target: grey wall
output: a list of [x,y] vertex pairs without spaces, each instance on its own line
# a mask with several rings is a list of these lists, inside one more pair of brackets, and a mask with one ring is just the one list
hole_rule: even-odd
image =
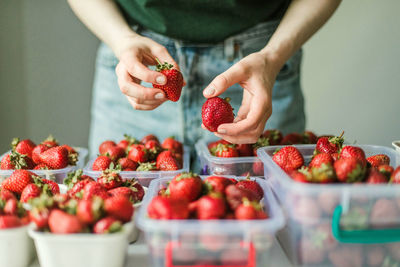
[[[75,17],[65,1],[43,0],[28,1],[16,0],[0,0],[0,151],[4,151],[13,136],[29,137],[39,141],[51,132],[63,142],[79,145],[87,146],[90,99],[96,46],[98,41]],[[400,7],[400,1],[396,0],[377,1],[371,0],[352,0],[343,2],[338,11],[325,27],[306,44],[303,68],[302,81],[305,95],[308,120],[308,128],[320,133],[337,133],[344,129],[348,138],[359,142],[388,145],[392,139],[400,139],[399,101],[400,97],[400,62],[400,18],[398,14]]]

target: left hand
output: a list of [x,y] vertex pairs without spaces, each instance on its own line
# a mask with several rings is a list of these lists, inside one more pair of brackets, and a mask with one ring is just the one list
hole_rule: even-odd
[[256,52],[245,57],[223,73],[217,76],[206,88],[202,94],[207,98],[218,96],[224,92],[231,86],[237,83],[244,88],[242,102],[234,122],[220,125],[215,135],[232,143],[236,144],[255,143],[264,131],[265,124],[272,113],[272,88],[281,65],[277,64],[274,57],[264,52]]

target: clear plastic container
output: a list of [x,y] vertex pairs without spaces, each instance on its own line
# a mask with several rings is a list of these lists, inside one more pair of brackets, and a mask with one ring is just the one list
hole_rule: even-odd
[[256,180],[264,190],[264,197],[262,201],[270,219],[241,221],[235,220],[159,220],[150,219],[147,215],[147,209],[153,197],[157,195],[159,189],[166,186],[172,177],[152,180],[136,220],[138,228],[144,231],[147,244],[149,248],[151,262],[153,267],[164,267],[205,266],[209,267],[218,266],[236,266],[244,267],[267,266],[269,261],[268,253],[273,242],[276,231],[283,227],[284,221],[283,214],[266,181],[257,177]]
[[[148,186],[153,179],[165,177],[174,176],[179,173],[186,171],[189,171],[190,165],[190,148],[184,145],[183,164],[182,169],[174,171],[121,171],[120,173],[121,177],[126,178],[136,178],[142,186]],[[83,170],[83,173],[90,176],[95,179],[96,179],[101,175],[102,171],[93,171],[92,168],[93,163],[96,158],[93,158],[88,162]]]
[[[399,266],[400,258],[400,186],[388,184],[375,185],[361,184],[316,184],[300,183],[293,180],[271,159],[276,148],[265,147],[258,150],[258,155],[264,163],[265,175],[271,182],[273,190],[283,207],[287,217],[287,224],[277,235],[280,244],[294,265],[300,266]],[[376,154],[385,154],[389,156],[393,167],[400,163],[399,155],[391,148],[369,145],[357,145],[365,151],[367,157]],[[303,155],[307,164],[310,162],[315,145],[295,145]]]
[[207,145],[206,141],[200,139],[195,145],[196,151],[198,155],[200,162],[201,166],[201,174],[233,175],[238,176],[245,176],[247,172],[254,176],[263,176],[263,166],[261,161],[256,157],[243,157],[225,158],[213,156],[209,151]]
[[0,266],[9,267],[28,267],[34,257],[34,248],[32,240],[28,237],[28,226],[24,226],[20,227],[0,230]]
[[[84,168],[86,158],[88,154],[88,150],[86,148],[78,147],[74,147],[74,149],[78,152],[79,152],[78,160],[75,166],[70,165],[65,168],[61,169],[53,170],[29,170],[31,171],[39,176],[43,177],[43,178],[55,180],[58,183],[63,183],[64,178],[66,178],[68,173],[80,168]],[[12,174],[14,170],[0,170],[0,181],[8,177]],[[0,157],[0,160],[10,152],[9,150]]]

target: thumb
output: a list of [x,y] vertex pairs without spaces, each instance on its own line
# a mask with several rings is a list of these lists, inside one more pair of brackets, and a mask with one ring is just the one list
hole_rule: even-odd
[[223,93],[231,86],[243,80],[244,76],[244,72],[242,68],[241,69],[237,63],[230,68],[221,74],[214,78],[214,79],[203,91],[203,93],[204,97],[209,98],[216,96],[217,96]]

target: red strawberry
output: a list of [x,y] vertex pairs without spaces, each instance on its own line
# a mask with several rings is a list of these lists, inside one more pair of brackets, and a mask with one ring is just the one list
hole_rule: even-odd
[[355,158],[359,160],[359,162],[363,164],[363,166],[366,166],[367,161],[366,160],[365,154],[363,150],[361,148],[353,146],[347,146],[343,147],[340,153],[339,158],[351,158],[351,157]]
[[82,231],[83,230],[83,226],[78,217],[67,213],[63,211],[58,209],[53,209],[50,214],[48,223],[49,223],[50,230],[52,233],[61,234],[65,234],[78,233]]
[[124,149],[125,150],[127,150],[130,145],[138,143],[138,141],[133,137],[129,135],[125,134],[124,135],[124,139],[120,141],[117,145],[118,146]]
[[253,156],[257,156],[257,150],[262,147],[268,146],[270,145],[269,143],[269,139],[262,136],[260,138],[259,137],[257,141],[254,145],[253,143]]
[[102,215],[103,211],[103,204],[104,204],[102,199],[97,197],[93,197],[92,199],[88,200],[80,200],[78,203],[77,208],[77,212],[76,214],[80,221],[85,224],[92,224],[99,220]]
[[303,135],[303,144],[316,144],[318,139],[318,138],[313,132],[309,131],[305,131],[302,135]]
[[5,189],[3,185],[3,188],[0,188],[0,200],[2,200],[6,201],[10,199],[16,199],[15,195],[9,190]]
[[381,165],[378,167],[378,171],[382,173],[383,173],[389,180],[394,170],[393,167],[392,167],[388,165]]
[[16,198],[9,198],[5,203],[3,210],[4,213],[8,215],[18,215],[18,202]]
[[271,130],[265,130],[263,134],[264,137],[267,138],[270,145],[276,145],[280,144],[281,141],[283,137],[282,133],[278,130],[274,129],[269,129]]
[[132,200],[134,203],[139,202],[143,199],[145,193],[143,188],[141,184],[134,178],[133,179],[127,180],[125,180],[123,185],[130,188],[133,192],[133,196]]
[[243,188],[253,192],[257,197],[256,200],[259,201],[264,197],[264,192],[262,188],[255,180],[251,180],[249,176],[244,180],[240,180],[236,185],[236,187],[241,188]]
[[134,208],[128,198],[127,198],[123,196],[114,196],[107,198],[104,202],[104,208],[107,214],[123,222],[127,222],[131,220],[132,217],[134,212]]
[[383,154],[377,154],[379,155],[374,155],[367,158],[366,160],[370,163],[372,167],[379,167],[381,165],[390,165],[390,159],[387,155]]
[[168,156],[164,156],[160,159],[158,156],[157,158],[156,165],[157,169],[158,169],[162,171],[171,171],[178,170],[181,168],[180,165],[176,159],[172,156],[166,157]]
[[117,220],[112,217],[106,217],[102,219],[96,222],[96,223],[93,227],[93,232],[97,234],[102,234],[119,232],[122,228],[122,226],[121,222]]
[[32,169],[35,170],[50,170],[51,168],[45,164],[43,163],[41,163],[37,165]]
[[251,144],[238,144],[240,145],[236,145],[236,150],[237,150],[240,157],[249,157],[253,156],[253,148]]
[[390,181],[391,183],[400,184],[400,166],[398,166],[393,172],[391,176]]
[[165,139],[161,145],[162,148],[170,151],[174,153],[184,154],[183,153],[183,147],[182,143],[174,139],[176,138],[172,137],[169,137]]
[[262,219],[266,219],[267,215],[262,211],[262,209],[261,205],[257,202],[251,202],[246,199],[245,199],[242,204],[239,205],[234,212],[235,214],[235,218],[239,220],[247,220]]
[[14,138],[11,143],[13,151],[15,151],[22,155],[25,155],[31,158],[32,158],[32,152],[36,145],[31,141],[32,140],[27,139],[20,141],[20,139],[18,138]]
[[221,139],[219,140],[218,140],[214,142],[212,142],[207,145],[209,150],[212,155],[215,155],[215,151],[218,145],[218,144],[222,143],[220,144],[227,144],[232,145],[231,143],[225,140]]
[[112,196],[123,196],[127,198],[132,202],[135,203],[133,200],[134,198],[134,192],[131,188],[125,187],[118,187],[107,191]]
[[[260,161],[255,161],[252,166],[252,170],[254,175],[257,176],[263,176],[264,172],[264,166],[262,162]],[[241,176],[247,176],[249,173],[245,174]]]
[[233,182],[229,179],[224,177],[218,176],[208,176],[204,181],[204,182],[207,186],[208,184],[209,190],[223,194],[224,194],[225,190],[225,188],[229,185],[233,184]]
[[60,146],[56,146],[48,149],[40,154],[40,161],[48,166],[53,169],[61,169],[67,167],[69,162],[68,157],[68,150],[65,148]]
[[41,193],[41,189],[35,184],[28,184],[24,189],[21,194],[21,198],[20,201],[26,203],[31,199],[34,198],[39,197]]
[[68,195],[71,197],[76,197],[76,194],[80,192],[84,189],[85,185],[93,181],[90,180],[88,179],[85,180],[78,181],[75,185],[74,183],[73,187],[68,191]]
[[331,155],[327,153],[321,153],[316,155],[315,155],[309,165],[311,167],[319,167],[323,164],[332,164],[334,163],[333,159]]
[[202,191],[202,181],[200,177],[196,174],[189,172],[190,173],[184,172],[177,175],[173,178],[169,184],[168,188],[169,192],[171,198],[184,199],[190,202],[196,200],[200,195]]
[[1,161],[1,165],[0,167],[2,170],[19,169],[30,169],[30,170],[34,168],[34,164],[32,160],[32,159],[25,155],[20,154],[17,152],[13,151],[3,157]]
[[76,165],[76,162],[77,164],[79,154],[75,149],[68,145],[65,144],[60,147],[64,147],[68,152],[68,164],[71,165]]
[[144,145],[146,143],[150,140],[154,140],[158,142],[159,144],[159,139],[154,135],[153,134],[149,134],[149,135],[144,136],[141,140],[140,142]]
[[83,199],[87,200],[90,199],[95,196],[101,197],[103,199],[107,199],[109,195],[108,194],[106,190],[102,184],[95,182],[90,182],[86,184],[83,189]]
[[292,179],[298,182],[305,183],[309,183],[311,180],[311,174],[308,170],[304,172],[305,171],[302,171],[294,170],[290,172],[289,175]]
[[116,144],[115,142],[110,140],[105,140],[107,141],[102,142],[99,147],[99,154],[103,155],[104,153],[105,155],[106,151],[109,147],[113,147],[117,145]]
[[311,170],[312,182],[321,183],[332,183],[336,181],[336,177],[334,169],[332,164],[330,163],[324,163],[319,166],[312,167]]
[[237,157],[239,156],[238,152],[235,147],[235,145],[231,145],[219,144],[218,145],[215,151],[215,156],[220,157],[228,158],[233,157]]
[[107,171],[103,171],[101,175],[98,179],[97,182],[103,185],[106,190],[112,189],[117,187],[121,185],[122,183],[123,182],[121,177],[117,171],[105,170]]
[[103,171],[109,168],[112,161],[108,156],[98,156],[93,163],[92,168],[95,171]]
[[250,201],[256,201],[258,197],[259,196],[256,196],[254,192],[251,191],[244,188],[237,187],[234,185],[228,185],[225,190],[226,197],[229,207],[233,210],[234,210],[242,203],[244,198],[248,199]]
[[93,181],[95,180],[89,176],[85,175],[83,175],[83,171],[80,169],[79,169],[75,171],[67,174],[67,178],[65,178],[63,182],[68,188],[68,190],[72,188],[74,185],[80,181],[88,179],[88,180]]
[[37,208],[32,209],[29,213],[29,217],[32,222],[34,222],[39,229],[47,228],[48,227],[48,223],[50,212],[47,208],[44,207],[39,209]]
[[104,155],[108,156],[112,161],[116,161],[121,158],[125,156],[125,150],[122,148],[118,146],[110,146],[105,149],[105,151]]
[[15,165],[11,162],[11,154],[9,154],[5,155],[1,160],[0,167],[1,170],[10,170],[15,169]]
[[361,163],[355,158],[341,158],[334,162],[334,167],[337,177],[340,182],[344,182],[351,183],[358,182],[363,180],[365,175],[365,169]]
[[292,146],[286,146],[281,149],[273,155],[273,159],[276,164],[281,167],[284,171],[289,172],[297,169],[304,165],[304,159],[302,155],[298,149]]
[[144,146],[145,145],[135,144],[131,146],[130,145],[130,150],[128,154],[128,158],[135,162],[142,163],[147,162],[148,160],[148,153]]
[[326,153],[330,154],[337,153],[341,148],[343,144],[344,140],[342,137],[343,135],[343,131],[342,133],[339,137],[333,136],[335,137],[320,137],[317,142],[314,154],[322,153]]
[[159,142],[155,140],[149,140],[144,144],[145,148],[146,149],[147,149],[149,153],[154,155],[158,155],[162,149],[162,148]]
[[26,170],[15,170],[7,179],[3,181],[2,186],[5,189],[9,190],[14,193],[21,194],[25,187],[33,182],[33,176],[35,176],[35,174]]
[[175,219],[187,219],[189,216],[189,211],[188,202],[184,199],[175,199],[163,196],[157,196],[153,198],[148,207],[148,216],[153,219],[160,219],[164,220]]
[[226,206],[224,198],[223,199],[222,194],[218,193],[211,193],[202,197],[196,201],[197,205],[196,206],[197,218],[201,220],[218,219],[224,218],[226,213]]
[[45,145],[49,148],[55,147],[59,145],[58,141],[51,135],[49,135],[41,144]]
[[388,179],[385,175],[380,172],[375,168],[371,168],[368,175],[366,179],[366,183],[371,184],[377,184],[384,183],[388,183]]
[[229,103],[230,99],[228,98],[223,99],[218,97],[213,97],[206,100],[202,107],[202,120],[203,124],[209,131],[213,132],[217,131],[219,125],[227,123],[232,123],[234,119],[233,109]]
[[17,216],[11,215],[4,215],[0,216],[0,229],[5,229],[18,227],[22,226],[22,224],[20,220]]
[[59,185],[55,182],[51,180],[45,179],[41,179],[41,182],[48,185],[53,195],[59,194],[60,192]]
[[157,59],[156,59],[158,64],[157,67],[157,71],[160,72],[165,75],[167,80],[166,84],[162,85],[157,84],[153,84],[153,87],[156,88],[160,89],[164,91],[166,95],[166,98],[174,102],[178,101],[180,97],[183,85],[183,77],[179,70],[173,68],[173,65],[170,64],[166,62],[163,64]]
[[286,135],[285,135],[282,140],[281,139],[280,145],[286,145],[301,144],[303,143],[303,139],[304,139],[303,135],[298,133],[290,133]]
[[118,159],[118,163],[121,167],[122,171],[126,171],[124,170],[129,169],[132,171],[136,170],[136,169],[138,166],[137,162],[135,162],[126,157],[125,157]]

